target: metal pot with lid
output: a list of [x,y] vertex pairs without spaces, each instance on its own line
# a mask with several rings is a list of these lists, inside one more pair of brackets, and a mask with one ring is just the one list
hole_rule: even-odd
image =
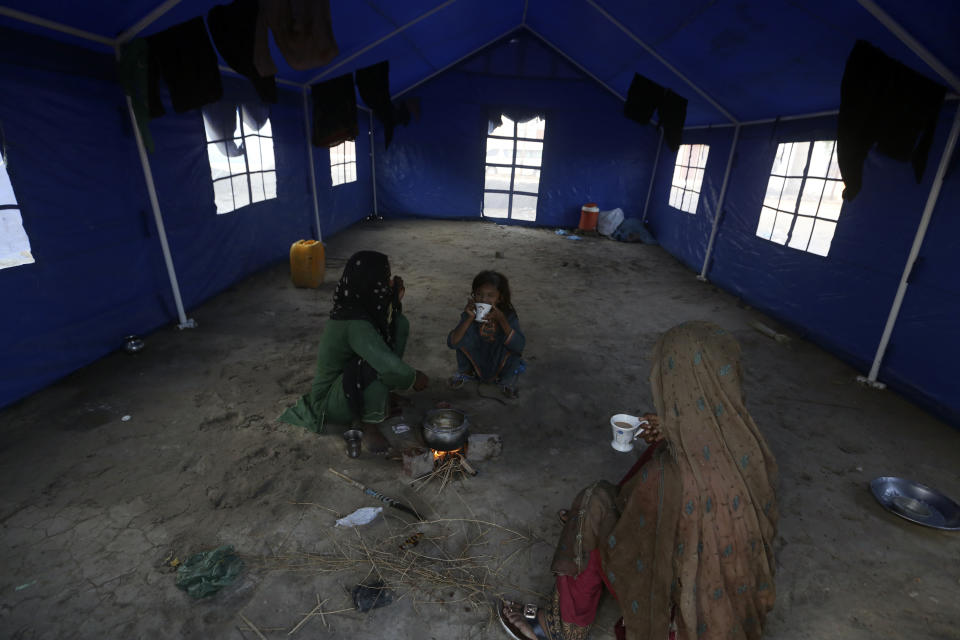
[[426,444],[437,451],[451,451],[459,448],[465,444],[468,434],[469,422],[465,413],[454,409],[433,409],[427,413],[423,421],[423,437]]

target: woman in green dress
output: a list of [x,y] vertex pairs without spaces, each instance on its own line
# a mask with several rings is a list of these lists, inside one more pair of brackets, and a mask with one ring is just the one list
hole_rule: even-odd
[[412,389],[420,391],[426,388],[429,380],[424,373],[413,368],[402,360],[409,332],[409,321],[402,313],[402,299],[405,291],[401,277],[392,277],[387,255],[372,251],[360,251],[349,258],[334,294],[334,305],[320,341],[316,370],[311,390],[281,416],[279,420],[320,433],[327,422],[351,424],[362,429],[365,446],[370,452],[379,453],[387,451],[388,445],[378,426],[389,414],[391,392]]

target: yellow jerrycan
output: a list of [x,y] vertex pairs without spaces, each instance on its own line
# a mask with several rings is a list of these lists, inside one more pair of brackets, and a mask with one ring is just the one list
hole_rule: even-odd
[[296,287],[307,288],[317,288],[324,282],[325,268],[325,251],[322,243],[315,240],[298,240],[292,244],[290,251],[290,265],[292,281]]

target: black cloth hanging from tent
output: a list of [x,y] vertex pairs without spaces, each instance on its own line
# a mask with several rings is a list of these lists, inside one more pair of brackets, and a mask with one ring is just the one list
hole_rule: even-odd
[[383,62],[356,70],[356,86],[361,97],[384,127],[385,148],[388,148],[392,139],[395,122],[395,115],[389,92],[389,61]]
[[635,74],[628,91],[628,96],[624,106],[624,113],[626,117],[642,124],[649,124],[655,110],[659,115],[659,127],[664,131],[664,141],[672,151],[677,152],[681,143],[687,108],[687,99],[639,74]]
[[[208,36],[203,18],[197,17],[148,37],[153,95],[159,95],[154,70],[158,71],[167,85],[175,113],[182,113],[219,100],[223,93],[217,56]],[[151,105],[151,115],[155,117],[165,113],[158,100]]]
[[673,151],[677,152],[681,143],[687,108],[687,99],[677,94],[670,89],[666,89],[661,103],[658,109],[660,126],[663,130],[665,144]]
[[665,89],[647,78],[636,73],[629,88],[627,99],[624,105],[624,116],[644,125],[648,124],[652,118],[654,113],[661,103],[664,97]]
[[333,34],[330,13],[329,0],[260,0],[260,9],[274,36],[274,40],[290,67],[297,70],[306,70],[325,65],[338,55],[339,51]]
[[878,151],[901,162],[911,161],[916,181],[920,182],[925,169],[938,117],[947,89],[916,72],[865,41],[858,40],[848,58],[841,85],[841,101],[838,119],[837,142],[837,161],[845,186],[842,198],[852,201],[862,188],[863,164],[870,149],[876,144]]
[[216,5],[207,14],[207,24],[214,44],[226,63],[237,72],[249,79],[263,101],[271,103],[277,103],[277,92],[275,76],[261,77],[254,63],[254,51],[258,28],[266,28],[265,22],[258,22],[259,5],[258,0],[235,0],[230,5]]
[[356,97],[352,74],[348,73],[324,82],[312,85],[313,114],[311,142],[315,147],[332,147],[346,140],[354,140],[358,134]]
[[150,96],[149,46],[144,38],[137,38],[122,46],[118,62],[118,76],[125,93],[131,98],[131,103],[138,129],[145,147],[150,152],[154,152],[154,142],[149,127],[151,95]]

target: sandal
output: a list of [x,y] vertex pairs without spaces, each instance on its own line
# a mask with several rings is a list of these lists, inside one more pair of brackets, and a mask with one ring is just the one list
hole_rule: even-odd
[[[522,607],[523,615],[527,623],[538,640],[550,640],[550,637],[541,625],[538,617],[539,607],[533,604],[527,604]],[[509,619],[505,617],[503,611],[505,607],[519,607],[519,604],[508,600],[500,600],[497,607],[498,617],[506,633],[515,640],[529,640]]]
[[518,399],[519,395],[519,391],[517,388],[505,385],[502,388],[503,395],[509,399]]
[[450,378],[448,382],[450,387],[454,389],[457,389],[461,387],[467,382],[477,380],[474,376],[468,373],[460,372]]

